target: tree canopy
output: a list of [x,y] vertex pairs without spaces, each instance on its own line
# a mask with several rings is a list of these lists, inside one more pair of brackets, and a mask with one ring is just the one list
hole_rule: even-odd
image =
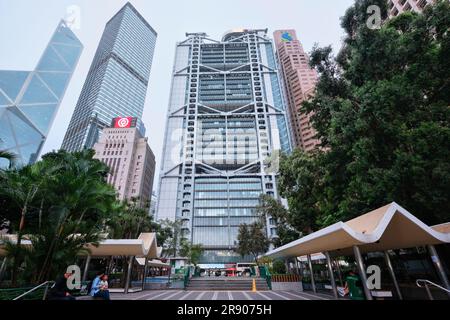
[[[430,225],[450,221],[450,203],[448,198],[450,187],[450,47],[449,31],[450,27],[450,5],[448,1],[439,1],[425,9],[423,14],[407,12],[385,22],[380,29],[372,30],[366,26],[367,6],[375,1],[357,0],[342,19],[342,26],[347,33],[342,50],[334,57],[331,47],[314,47],[310,62],[320,75],[314,97],[303,105],[303,112],[313,113],[312,122],[322,143],[320,149],[310,154],[297,150],[291,156],[283,156],[281,161],[279,188],[282,195],[288,199],[289,209],[288,222],[299,231],[310,232],[339,221],[344,221],[394,201],[398,203]],[[379,0],[383,16],[387,15],[384,1]]]
[[236,251],[239,254],[243,257],[248,255],[252,256],[256,263],[258,263],[258,256],[268,250],[270,242],[268,238],[264,229],[264,225],[259,222],[256,222],[252,224],[243,224],[239,226],[237,241],[238,239],[238,245]]

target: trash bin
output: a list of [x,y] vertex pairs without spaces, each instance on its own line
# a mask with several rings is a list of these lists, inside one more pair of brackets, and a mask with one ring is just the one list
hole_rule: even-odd
[[353,275],[349,275],[346,279],[346,281],[348,285],[350,298],[353,300],[365,300],[365,297],[363,289],[361,280],[357,276]]

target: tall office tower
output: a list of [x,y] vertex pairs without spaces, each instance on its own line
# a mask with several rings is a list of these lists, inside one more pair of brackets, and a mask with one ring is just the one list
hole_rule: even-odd
[[121,116],[130,116],[138,118],[138,129],[145,135],[144,127],[141,121],[156,40],[157,34],[153,29],[129,2],[107,23],[107,24],[72,117],[61,148],[70,151],[76,151],[85,148],[91,148],[98,140],[101,130],[109,125],[110,119]]
[[290,129],[293,142],[296,147],[308,152],[313,150],[320,144],[320,140],[315,138],[316,132],[312,126],[310,119],[311,115],[300,111],[302,103],[313,94],[318,77],[317,72],[309,66],[309,59],[297,37],[295,30],[278,30],[274,32],[274,38],[277,50],[277,55],[280,67],[286,94],[289,114]]
[[136,128],[137,118],[127,117],[113,119],[113,120],[110,128],[105,128],[99,142],[94,145],[95,154],[94,158],[98,159],[107,164],[110,169],[107,180],[117,191],[119,200],[131,199],[134,198],[139,199],[141,205],[147,205],[151,199],[155,169],[155,157],[151,149],[148,144],[148,139],[143,137]]
[[389,17],[391,18],[396,16],[404,12],[409,11],[422,12],[423,10],[427,5],[435,3],[435,0],[388,0],[388,9]]
[[[254,222],[257,218],[255,209],[258,205],[260,194],[266,194],[277,197],[275,163],[266,160],[271,157],[275,159],[278,150],[289,153],[291,149],[290,137],[287,128],[283,97],[272,42],[267,36],[267,30],[250,30],[240,29],[226,33],[221,41],[211,39],[204,33],[186,34],[187,39],[177,44],[160,179],[157,213],[157,219],[181,220],[183,236],[196,244],[201,244],[206,249],[200,263],[227,263],[245,260],[232,250],[236,249],[238,229],[241,224]],[[268,218],[268,233],[273,232],[274,226]]]
[[18,165],[27,165],[36,161],[42,148],[64,95],[83,48],[81,43],[65,22],[61,21],[55,31],[37,66],[34,71],[20,71],[0,70],[0,150],[7,150],[17,155]]

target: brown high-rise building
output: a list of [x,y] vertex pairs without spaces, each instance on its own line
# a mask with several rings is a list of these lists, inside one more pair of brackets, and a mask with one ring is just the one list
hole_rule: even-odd
[[277,50],[277,54],[286,94],[292,139],[296,147],[308,152],[313,150],[320,144],[320,140],[315,138],[316,132],[312,126],[310,119],[311,115],[300,111],[302,103],[313,95],[318,76],[316,71],[309,66],[309,58],[297,37],[295,30],[288,29],[286,30],[278,30],[274,32],[274,38]]
[[150,147],[149,147],[147,138],[142,137],[140,131],[136,128],[137,118],[125,117],[114,119],[111,128],[104,128],[100,139],[94,146],[96,153],[94,157],[100,160],[109,166],[110,172],[107,178],[107,182],[115,188],[118,194],[118,198],[122,200],[135,198],[139,200],[142,206],[147,204],[151,199],[155,169],[155,157]]

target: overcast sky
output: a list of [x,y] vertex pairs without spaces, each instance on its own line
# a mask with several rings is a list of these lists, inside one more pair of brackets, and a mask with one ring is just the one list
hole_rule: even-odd
[[[275,29],[295,28],[298,36],[308,53],[316,42],[323,46],[331,44],[336,51],[340,48],[343,35],[339,19],[354,0],[167,0],[132,0],[130,1],[158,33],[157,41],[143,118],[146,127],[150,145],[156,156],[157,168],[155,179],[155,190],[157,187],[168,101],[171,82],[171,74],[176,42],[184,40],[185,32],[205,32],[211,37],[218,39],[228,30],[239,27],[250,28],[268,28],[271,35]],[[76,5],[81,9],[80,30],[74,30],[84,46],[84,50],[61,105],[43,149],[43,154],[60,147],[94,55],[106,23],[127,1],[123,0],[0,0],[0,69],[21,70],[33,70],[52,35],[60,19],[65,16],[69,6]]]

